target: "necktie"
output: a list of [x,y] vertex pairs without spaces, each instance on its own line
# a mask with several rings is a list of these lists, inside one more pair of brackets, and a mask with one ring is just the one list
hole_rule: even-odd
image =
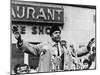
[[58,51],[57,55],[60,56],[59,47],[57,43],[57,51]]

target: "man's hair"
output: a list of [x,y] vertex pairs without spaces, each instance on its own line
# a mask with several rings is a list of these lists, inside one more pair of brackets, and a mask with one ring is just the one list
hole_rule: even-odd
[[90,51],[91,49],[91,45],[92,47],[93,42],[95,39],[96,38],[92,38],[89,42],[87,46],[87,50]]
[[57,26],[52,26],[50,30],[50,37],[54,31],[60,31],[61,32],[60,28]]

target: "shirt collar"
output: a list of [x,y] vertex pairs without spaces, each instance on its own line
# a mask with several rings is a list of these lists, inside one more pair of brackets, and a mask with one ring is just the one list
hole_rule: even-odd
[[50,43],[52,47],[56,46],[57,44],[57,43],[51,40],[49,43]]

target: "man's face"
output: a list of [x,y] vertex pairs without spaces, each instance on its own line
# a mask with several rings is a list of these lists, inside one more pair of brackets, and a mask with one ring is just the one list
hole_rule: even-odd
[[83,69],[88,69],[88,63],[84,63]]
[[54,31],[51,36],[52,40],[55,42],[59,42],[61,38],[61,32],[59,31]]

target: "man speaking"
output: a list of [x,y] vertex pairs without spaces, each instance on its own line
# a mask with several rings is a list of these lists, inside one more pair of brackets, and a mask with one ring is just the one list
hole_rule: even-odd
[[[13,32],[15,37],[17,41],[17,46],[19,49],[20,50],[23,52],[25,52],[29,54],[31,53],[35,55],[39,55],[40,56],[38,68],[38,72],[49,72],[56,71],[60,71],[64,70],[65,63],[67,67],[68,65],[68,69],[70,69],[71,64],[69,63],[71,63],[70,58],[70,53],[68,51],[67,45],[65,41],[61,41],[61,31],[59,27],[57,26],[52,26],[50,30],[50,33],[51,41],[50,41],[36,45],[33,45],[29,43],[24,41],[21,36],[19,32],[18,33],[18,29],[15,25],[15,27],[13,27]],[[67,56],[64,55],[68,54],[67,55]],[[66,61],[68,62],[65,62]]]

